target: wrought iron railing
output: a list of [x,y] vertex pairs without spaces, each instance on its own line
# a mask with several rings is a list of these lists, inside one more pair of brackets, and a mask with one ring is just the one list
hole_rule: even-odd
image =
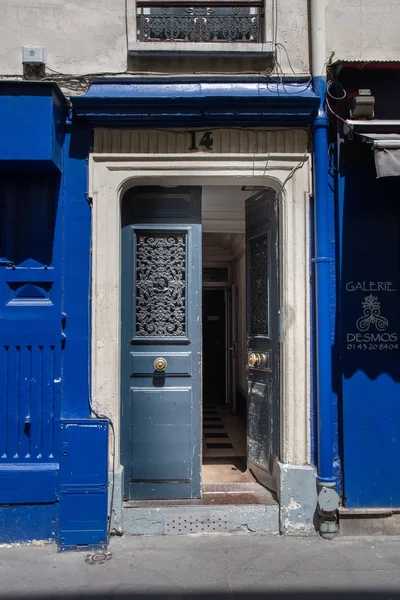
[[253,43],[262,41],[263,0],[172,0],[165,2],[154,0],[137,0],[138,40],[149,42],[191,42],[200,43],[231,42]]

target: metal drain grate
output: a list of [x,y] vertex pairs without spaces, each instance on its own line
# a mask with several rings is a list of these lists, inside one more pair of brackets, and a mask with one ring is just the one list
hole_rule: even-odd
[[228,513],[209,513],[207,514],[192,514],[177,516],[179,515],[166,515],[164,518],[164,534],[170,534],[201,533],[204,532],[228,532],[229,530]]

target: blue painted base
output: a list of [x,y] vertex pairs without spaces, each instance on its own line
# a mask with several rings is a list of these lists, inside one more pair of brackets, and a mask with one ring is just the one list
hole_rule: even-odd
[[52,540],[57,538],[59,525],[58,522],[59,502],[49,504],[22,505],[12,506],[0,506],[0,543],[4,543],[31,542],[35,540]]

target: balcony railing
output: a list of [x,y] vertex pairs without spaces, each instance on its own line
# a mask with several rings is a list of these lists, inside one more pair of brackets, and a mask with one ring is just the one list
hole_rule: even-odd
[[173,0],[165,2],[154,0],[136,0],[137,10],[138,39],[142,42],[220,43],[228,42],[253,43],[262,42],[263,20],[263,0],[209,0],[205,1]]

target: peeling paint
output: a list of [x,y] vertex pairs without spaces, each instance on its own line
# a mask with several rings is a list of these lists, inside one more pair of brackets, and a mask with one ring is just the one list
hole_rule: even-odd
[[289,505],[287,506],[287,510],[296,510],[301,508],[301,504],[298,502],[292,497],[290,499]]

